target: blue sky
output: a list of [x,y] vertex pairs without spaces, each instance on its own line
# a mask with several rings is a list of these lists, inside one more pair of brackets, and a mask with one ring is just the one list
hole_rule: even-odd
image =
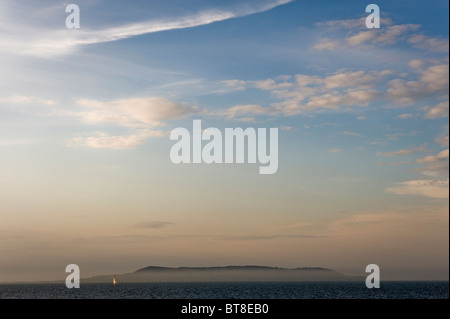
[[[277,266],[321,266],[357,273],[373,262],[387,269],[391,278],[448,278],[448,1],[378,1],[382,18],[380,29],[366,29],[364,1],[295,1],[283,0],[245,1],[87,1],[77,1],[81,11],[81,29],[66,29],[66,3],[58,1],[1,1],[0,145],[1,239],[0,281],[34,278],[31,268],[37,267],[49,278],[57,278],[68,263],[78,263],[87,274],[127,271],[151,264],[178,266],[229,264],[267,264]],[[256,165],[174,165],[169,159],[171,129],[180,126],[191,129],[193,119],[202,119],[204,127],[279,127],[279,170],[274,176],[260,176]]]

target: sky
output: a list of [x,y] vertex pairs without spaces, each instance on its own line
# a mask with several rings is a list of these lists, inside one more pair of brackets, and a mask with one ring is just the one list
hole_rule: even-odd
[[[449,65],[449,1],[377,1],[382,21],[379,29],[366,28],[366,1],[249,0],[245,1],[128,1],[76,0],[80,10],[80,28],[66,28],[66,1],[0,1],[0,282],[65,279],[65,265],[78,264],[82,277],[113,273],[124,273],[148,266],[193,266],[258,265],[282,267],[326,267],[352,275],[364,275],[367,264],[378,264],[382,280],[449,280]],[[191,131],[194,119],[202,120],[202,128],[278,128],[278,171],[267,176],[258,173],[259,164],[174,164],[170,158],[170,131],[181,126]]]

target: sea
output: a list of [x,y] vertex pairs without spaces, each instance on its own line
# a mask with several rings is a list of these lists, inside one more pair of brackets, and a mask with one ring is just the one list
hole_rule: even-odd
[[92,283],[81,284],[80,288],[67,289],[64,283],[22,284],[0,284],[0,299],[449,299],[449,281],[403,282],[381,282],[381,288],[368,289],[363,282],[259,282],[197,283],[122,283],[115,285],[105,283],[97,284]]

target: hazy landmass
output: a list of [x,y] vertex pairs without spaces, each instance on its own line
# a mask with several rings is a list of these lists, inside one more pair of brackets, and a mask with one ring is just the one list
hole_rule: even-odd
[[[132,273],[119,274],[115,274],[116,278],[119,283],[131,282],[250,282],[315,281],[344,281],[361,280],[361,278],[348,276],[330,269],[316,267],[296,268],[291,269],[261,266],[236,266],[214,267],[181,267],[177,268],[150,266],[138,270]],[[112,282],[113,274],[108,275],[103,275],[82,279],[82,283],[95,283]]]

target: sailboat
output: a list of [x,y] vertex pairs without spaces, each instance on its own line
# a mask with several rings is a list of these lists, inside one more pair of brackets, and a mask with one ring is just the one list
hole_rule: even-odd
[[117,284],[117,280],[115,275],[113,275],[113,285],[115,286]]

